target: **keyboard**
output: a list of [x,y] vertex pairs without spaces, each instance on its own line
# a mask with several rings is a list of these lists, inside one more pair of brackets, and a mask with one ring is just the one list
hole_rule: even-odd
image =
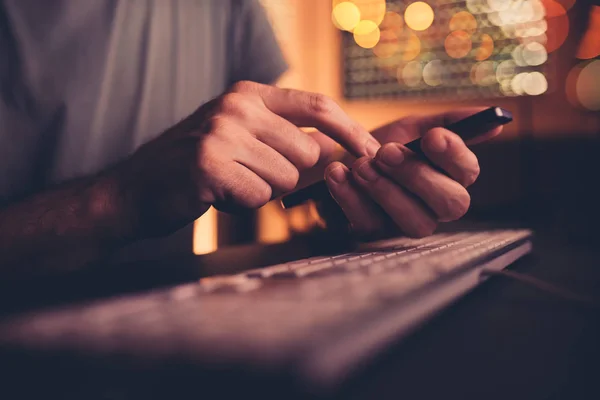
[[225,276],[216,276],[166,289],[77,305],[17,317],[0,322],[0,359],[3,350],[19,348],[31,352],[57,352],[77,355],[74,359],[116,357],[121,364],[126,360],[144,360],[151,363],[186,361],[187,365],[241,365],[253,369],[285,371],[312,388],[327,390],[343,381],[358,367],[393,343],[408,335],[438,312],[487,278],[482,272],[489,269],[500,270],[531,251],[531,232],[526,230],[488,231],[438,234],[422,239],[399,238],[366,244],[349,253],[314,257]]

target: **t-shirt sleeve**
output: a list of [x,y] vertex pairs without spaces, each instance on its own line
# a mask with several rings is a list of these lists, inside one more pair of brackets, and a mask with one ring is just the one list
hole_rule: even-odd
[[229,81],[230,85],[243,80],[247,80],[267,84],[275,83],[280,76],[287,70],[288,66],[285,60],[265,11],[258,0],[233,0],[229,49],[230,62]]

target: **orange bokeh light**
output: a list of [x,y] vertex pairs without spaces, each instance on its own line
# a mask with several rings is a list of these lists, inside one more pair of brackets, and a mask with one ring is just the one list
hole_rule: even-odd
[[481,41],[480,46],[476,49],[476,53],[475,58],[477,61],[481,61],[485,60],[491,56],[494,50],[494,42],[491,36],[487,34],[483,34],[481,37]]
[[548,34],[547,32],[548,39],[546,45],[548,53],[555,51],[562,46],[568,36],[569,30],[569,18],[566,9],[559,3],[555,0],[542,0],[546,13],[546,17],[548,25]]
[[593,6],[591,10],[588,27],[588,29],[585,33],[577,52],[577,58],[582,59],[591,59],[600,56],[600,6]]
[[420,54],[421,50],[421,42],[417,35],[412,32],[411,31],[408,37],[401,45],[403,52],[402,57],[404,61],[410,61],[416,58]]
[[459,30],[450,33],[447,37],[445,41],[445,48],[448,55],[453,58],[462,58],[468,55],[472,48],[472,42],[468,33],[464,31]]
[[455,14],[451,19],[449,23],[449,27],[450,31],[463,30],[471,34],[475,33],[477,29],[477,22],[474,16],[470,13],[466,11],[462,11]]
[[400,43],[397,35],[392,30],[388,29],[380,32],[380,38],[378,44],[373,48],[373,52],[377,57],[382,58],[387,58],[391,57],[399,51],[400,47]]

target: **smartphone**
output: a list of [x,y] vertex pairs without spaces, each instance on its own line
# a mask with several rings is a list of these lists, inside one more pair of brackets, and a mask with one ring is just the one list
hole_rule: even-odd
[[[500,107],[491,107],[485,110],[446,126],[445,128],[459,135],[463,140],[467,141],[475,138],[497,127],[507,124],[513,120],[512,113]],[[288,209],[305,203],[310,200],[318,200],[330,195],[325,181],[320,181],[283,197],[281,201],[284,208]],[[421,139],[419,138],[404,145],[417,154],[423,155],[420,144]]]

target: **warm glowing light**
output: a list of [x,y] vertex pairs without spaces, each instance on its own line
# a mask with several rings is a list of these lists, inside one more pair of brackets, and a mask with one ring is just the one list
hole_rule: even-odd
[[511,2],[508,0],[487,0],[488,5],[492,11],[502,11],[507,10],[510,6]]
[[579,101],[577,93],[577,85],[579,76],[585,65],[585,63],[582,63],[573,67],[569,73],[566,80],[565,89],[567,99],[573,106],[577,107],[581,107],[581,103]]
[[541,44],[536,42],[532,42],[525,45],[522,52],[522,56],[524,61],[527,65],[533,66],[537,66],[541,65],[547,61],[548,55],[545,47]]
[[434,14],[433,10],[430,5],[424,2],[419,1],[411,4],[406,8],[405,15],[405,20],[407,25],[412,29],[416,31],[422,31],[428,29],[432,25],[434,18]]
[[354,3],[347,1],[338,4],[333,8],[332,15],[332,19],[336,27],[341,30],[352,31],[357,25],[361,19],[361,14],[359,9]]
[[543,0],[543,2],[546,12],[548,28],[548,39],[546,47],[548,53],[552,53],[562,46],[568,36],[569,30],[569,19],[565,9],[562,5],[553,0]]
[[527,64],[523,55],[524,45],[517,45],[512,52],[512,56],[517,66],[526,66]]
[[576,0],[558,0],[559,3],[567,10],[571,9],[576,2]]
[[583,67],[578,77],[576,87],[576,93],[580,104],[587,109],[594,111],[600,111],[600,60],[594,60]]
[[487,34],[483,34],[481,37],[481,41],[480,45],[476,50],[475,54],[475,58],[477,61],[481,61],[485,60],[490,57],[493,53],[494,49],[494,42],[491,36]]
[[262,243],[280,243],[290,238],[290,232],[286,213],[278,202],[269,202],[258,210],[257,215],[257,231],[258,241]]
[[422,67],[420,62],[415,61],[411,61],[403,67],[399,67],[398,72],[398,81],[401,82],[403,81],[405,85],[411,87],[415,87],[419,85],[421,81],[422,77]]
[[455,14],[451,19],[449,23],[449,27],[451,31],[462,30],[467,32],[472,35],[477,29],[477,22],[474,16],[470,13],[466,11],[462,11]]
[[518,95],[522,95],[526,93],[525,92],[523,86],[523,81],[525,77],[526,77],[528,73],[519,73],[512,79],[511,84],[511,88],[514,93]]
[[398,36],[403,33],[404,27],[404,21],[401,15],[395,12],[390,11],[385,14],[385,16],[380,26],[380,31],[388,30],[392,31]]
[[497,66],[496,71],[496,77],[499,82],[503,82],[512,80],[512,79],[516,73],[516,65],[514,61],[510,60],[507,60],[502,62]]
[[376,46],[372,49],[375,55],[380,58],[390,58],[399,51],[400,47],[400,43],[397,35],[391,30],[383,30],[380,35],[380,39]]
[[428,85],[433,87],[442,85],[444,82],[443,76],[444,72],[443,63],[439,60],[433,60],[426,64],[424,68],[422,73],[423,77],[423,81]]
[[362,20],[358,24],[354,29],[354,38],[356,43],[360,46],[364,48],[372,48],[376,46],[380,39],[380,32],[379,28],[376,23],[370,20]]
[[491,61],[485,61],[475,65],[472,70],[471,76],[472,82],[480,86],[489,86],[497,83],[495,68],[495,63]]
[[467,8],[470,12],[474,14],[478,14],[487,13],[492,11],[488,5],[486,0],[467,0],[466,3]]
[[359,10],[363,21],[367,20],[372,21],[377,25],[381,24],[384,18],[387,9],[385,0],[351,0],[357,6]]
[[217,212],[214,208],[210,208],[203,216],[196,220],[194,224],[193,243],[193,251],[196,255],[205,254],[215,251],[217,248],[217,216],[218,216]]
[[577,58],[582,59],[591,59],[600,56],[600,6],[592,6],[589,21],[588,28],[582,39],[581,43],[577,52]]
[[421,50],[421,42],[417,35],[412,32],[411,31],[408,37],[401,45],[402,51],[403,51],[402,58],[405,61],[409,61],[413,60],[420,54]]
[[536,71],[526,74],[521,83],[524,92],[529,95],[535,96],[540,95],[544,93],[548,90],[548,83],[545,77],[542,73]]
[[472,48],[472,42],[468,33],[464,31],[455,31],[450,33],[447,37],[445,41],[445,48],[448,55],[453,58],[460,58],[464,57],[468,55]]

